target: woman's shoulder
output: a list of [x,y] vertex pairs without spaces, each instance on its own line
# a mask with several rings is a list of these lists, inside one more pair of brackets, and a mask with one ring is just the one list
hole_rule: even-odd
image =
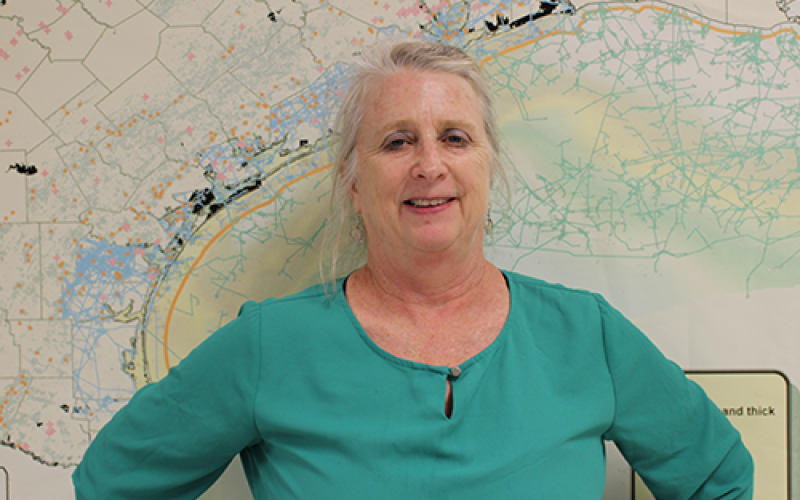
[[[329,308],[337,297],[329,291],[332,289],[339,291],[339,283],[337,282],[331,285],[315,284],[310,286],[304,290],[277,297],[269,297],[264,299],[256,300],[252,299],[245,302],[242,306],[242,311],[253,310],[257,310],[262,313],[269,313],[273,314],[283,311],[291,311],[297,309],[309,310],[309,308]],[[326,287],[329,288],[326,294]]]
[[582,289],[574,288],[509,271],[502,271],[508,281],[511,300],[511,311],[510,318],[515,324],[524,323],[528,328],[532,325],[551,325],[551,332],[569,330],[579,324],[583,332],[600,331],[606,307],[604,299],[598,294]]
[[344,328],[351,322],[342,303],[341,281],[332,284],[337,292],[332,294],[328,285],[316,284],[298,292],[279,297],[271,297],[260,301],[252,300],[246,302],[241,306],[238,317],[239,322],[259,331],[262,339],[269,338],[272,342],[281,337],[289,338],[308,335],[319,331],[319,326],[323,324],[333,328]]
[[561,284],[548,282],[544,280],[509,271],[502,271],[508,280],[512,303],[512,308],[517,314],[532,315],[539,317],[545,316],[571,318],[580,318],[594,325],[624,320],[624,316],[599,293],[584,289],[574,288]]
[[537,278],[515,272],[513,271],[501,270],[507,280],[512,293],[522,294],[524,299],[527,296],[534,296],[538,298],[563,299],[572,300],[585,300],[589,302],[595,303],[603,298],[598,294],[588,290],[570,287],[563,284],[550,282]]

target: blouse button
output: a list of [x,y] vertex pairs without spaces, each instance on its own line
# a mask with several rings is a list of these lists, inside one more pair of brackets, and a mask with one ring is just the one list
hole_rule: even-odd
[[450,368],[450,373],[452,377],[456,378],[460,376],[462,372],[462,371],[459,366],[454,366]]

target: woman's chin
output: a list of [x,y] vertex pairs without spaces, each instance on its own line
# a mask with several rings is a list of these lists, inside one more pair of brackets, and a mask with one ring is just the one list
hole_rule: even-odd
[[[425,253],[433,254],[438,253],[445,253],[460,249],[464,249],[472,247],[473,241],[464,234],[459,232],[454,231],[450,228],[426,228],[415,233],[410,246],[416,250]],[[481,249],[480,244],[476,248]]]

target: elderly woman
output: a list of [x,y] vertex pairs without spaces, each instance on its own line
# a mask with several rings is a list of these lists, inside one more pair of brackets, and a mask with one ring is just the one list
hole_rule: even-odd
[[142,389],[99,434],[74,476],[78,499],[194,499],[210,486],[236,454],[240,454],[255,499],[601,499],[605,475],[604,440],[613,440],[659,499],[751,499],[754,466],[738,435],[718,409],[628,321],[598,296],[499,270],[484,258],[483,243],[492,181],[499,179],[498,143],[487,86],[477,65],[460,50],[437,44],[408,40],[381,45],[360,58],[339,119],[342,133],[334,198],[345,203],[338,221],[356,221],[351,233],[366,244],[365,264],[334,284],[330,294],[322,284],[290,297],[244,304],[239,317],[203,343],[162,381]]

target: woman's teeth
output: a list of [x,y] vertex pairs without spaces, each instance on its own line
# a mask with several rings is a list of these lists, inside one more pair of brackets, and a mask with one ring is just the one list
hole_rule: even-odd
[[454,198],[439,198],[437,199],[413,199],[405,201],[405,205],[406,204],[416,207],[428,207],[437,206],[446,203]]

